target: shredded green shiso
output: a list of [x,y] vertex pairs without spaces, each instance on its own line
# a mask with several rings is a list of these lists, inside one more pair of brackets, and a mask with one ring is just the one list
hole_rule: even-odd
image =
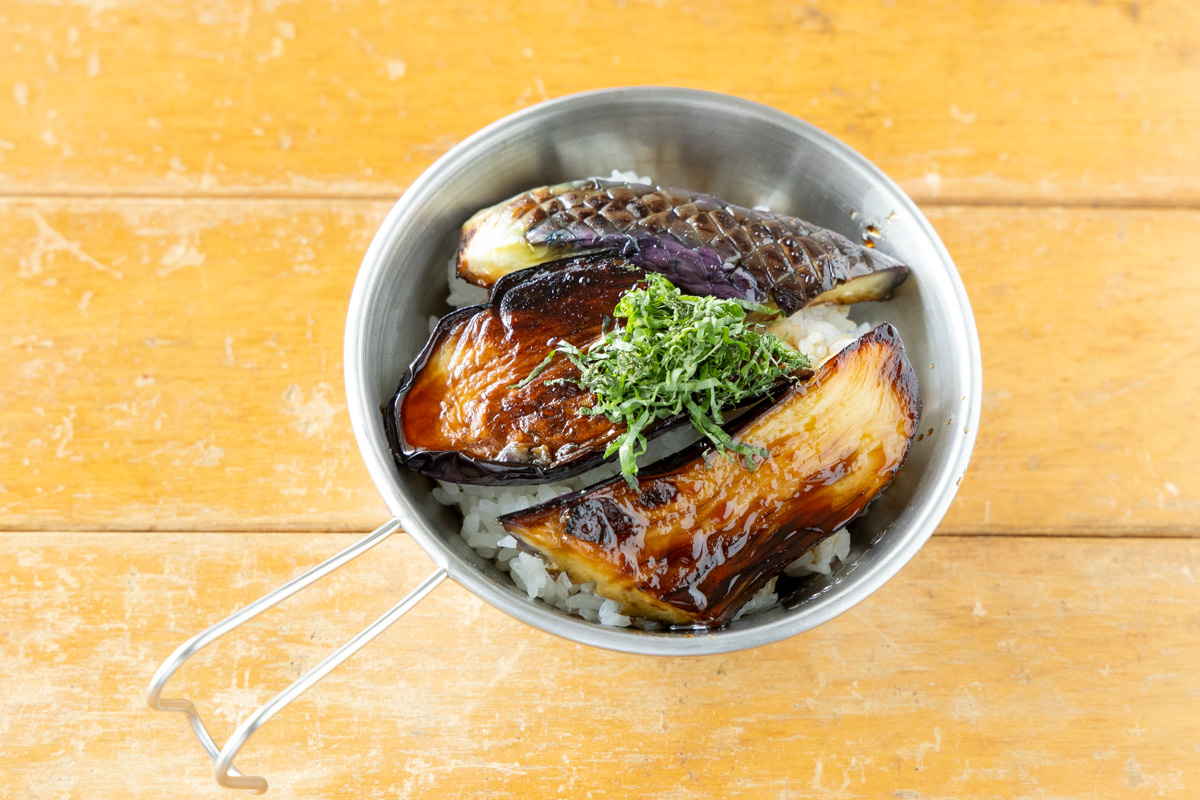
[[625,422],[626,432],[609,444],[605,457],[619,451],[622,473],[628,483],[636,488],[637,458],[648,449],[644,432],[653,422],[687,413],[692,425],[728,457],[744,456],[747,469],[755,469],[754,456],[769,457],[767,450],[734,442],[722,428],[722,408],[734,407],[752,397],[764,395],[778,380],[810,365],[806,356],[786,347],[779,338],[746,320],[747,312],[779,314],[767,307],[739,300],[685,295],[665,278],[653,272],[647,276],[647,286],[624,292],[612,315],[625,323],[607,331],[597,343],[585,351],[563,341],[518,387],[534,379],[560,353],[569,359],[581,373],[578,378],[560,378],[554,382],[571,381],[595,393],[596,404],[580,411],[587,415],[605,414],[612,422]]

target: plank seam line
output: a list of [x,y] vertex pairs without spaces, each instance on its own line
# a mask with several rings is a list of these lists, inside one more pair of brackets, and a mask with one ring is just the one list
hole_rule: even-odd
[[1039,533],[1033,532],[1001,532],[963,531],[935,533],[933,538],[983,539],[988,538],[1033,539],[1072,539],[1095,540],[1143,540],[1158,539],[1181,540],[1200,540],[1200,532],[1164,532],[1151,529],[1145,530],[1132,530],[1124,532],[1104,533],[1066,532]]
[[[190,195],[182,194],[77,192],[0,192],[0,202],[65,202],[69,201],[162,202],[184,203],[231,202],[365,203],[394,202],[404,193],[400,190],[396,192],[365,194],[216,193]],[[1200,201],[1192,201],[1100,199],[1075,201],[1047,198],[916,198],[914,200],[920,208],[996,208],[1062,210],[1089,209],[1143,211],[1200,211]]]

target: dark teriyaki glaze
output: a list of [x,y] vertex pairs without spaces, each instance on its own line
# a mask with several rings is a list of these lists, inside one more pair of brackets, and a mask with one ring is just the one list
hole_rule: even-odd
[[498,282],[488,303],[456,310],[441,320],[423,350],[407,371],[384,414],[390,444],[398,463],[436,478],[463,483],[489,484],[545,482],[569,477],[598,464],[608,443],[624,430],[624,425],[578,412],[594,403],[593,394],[571,382],[551,383],[579,374],[566,357],[558,357],[528,385],[512,388],[526,379],[561,340],[583,348],[598,339],[621,294],[638,284],[644,273],[621,258],[604,256],[567,260],[512,274]]
[[805,551],[852,520],[891,481],[903,461],[920,419],[920,397],[915,375],[893,327],[883,324],[835,356],[809,381],[796,384],[775,403],[764,404],[735,423],[736,440],[768,449],[772,455],[751,471],[701,445],[643,470],[634,491],[620,476],[526,510],[501,517],[500,522],[528,548],[545,556],[555,570],[566,571],[575,582],[596,581],[598,594],[621,602],[623,612],[683,627],[715,627],[727,623],[764,584]]

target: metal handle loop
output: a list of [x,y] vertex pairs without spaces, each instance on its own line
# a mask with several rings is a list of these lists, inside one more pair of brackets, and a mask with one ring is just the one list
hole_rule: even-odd
[[194,704],[186,698],[162,698],[161,694],[166,684],[191,656],[227,633],[354,559],[400,529],[400,521],[393,519],[349,547],[234,613],[183,643],[157,670],[149,685],[146,702],[154,710],[185,712],[197,738],[213,761],[215,782],[224,787],[245,789],[257,795],[267,791],[267,782],[263,777],[245,775],[233,767],[233,759],[252,734],[272,717],[405,614],[447,577],[447,570],[441,566],[398,603],[243,721],[223,747],[218,747],[202,721]]

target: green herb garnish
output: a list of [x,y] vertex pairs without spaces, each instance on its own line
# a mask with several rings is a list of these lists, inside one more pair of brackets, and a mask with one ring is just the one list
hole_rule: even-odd
[[722,428],[722,410],[767,392],[777,381],[810,364],[805,356],[784,346],[779,338],[746,321],[747,312],[779,314],[767,307],[743,301],[684,295],[662,275],[648,274],[646,288],[626,291],[614,309],[614,318],[625,321],[585,351],[562,341],[520,386],[534,379],[559,352],[567,357],[580,372],[579,378],[560,378],[553,382],[571,381],[595,393],[596,404],[580,412],[589,415],[605,414],[613,422],[624,422],[628,429],[608,446],[605,457],[619,451],[622,473],[631,486],[636,486],[637,458],[648,449],[643,431],[655,421],[687,413],[693,426],[729,458],[735,457],[728,450],[743,456],[748,469],[755,469],[754,456],[769,457],[767,450],[734,442]]

